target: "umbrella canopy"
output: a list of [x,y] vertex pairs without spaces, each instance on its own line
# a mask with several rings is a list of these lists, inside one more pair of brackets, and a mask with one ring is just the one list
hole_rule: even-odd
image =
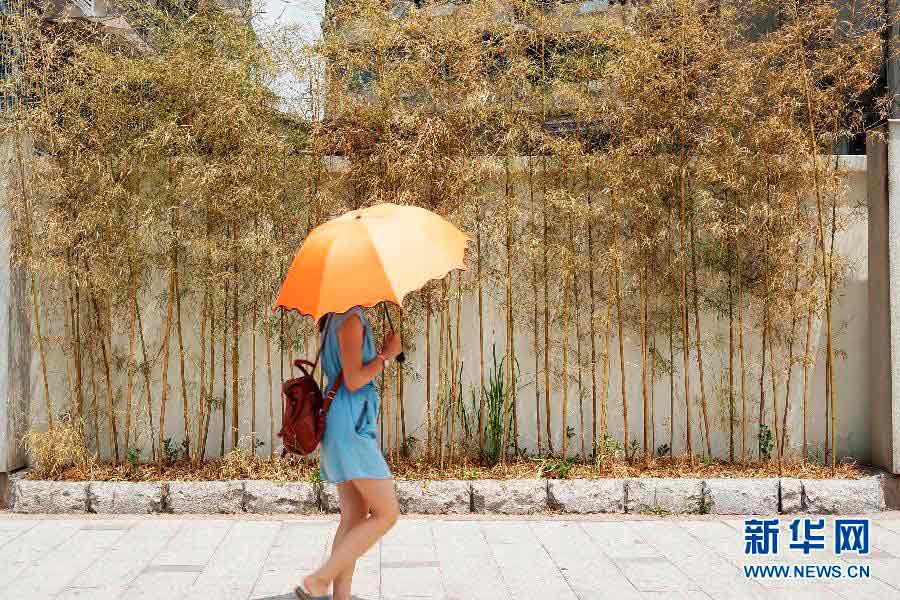
[[274,308],[294,309],[317,320],[328,312],[342,313],[357,305],[371,306],[387,300],[400,306],[408,293],[419,289],[430,280],[441,278],[454,269],[465,269],[464,256],[469,237],[445,219],[423,208],[386,203],[346,213],[319,226],[312,231],[296,255],[282,285]]

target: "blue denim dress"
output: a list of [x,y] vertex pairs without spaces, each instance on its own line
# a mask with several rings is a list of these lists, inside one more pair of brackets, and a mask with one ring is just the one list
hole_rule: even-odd
[[[390,479],[392,475],[385,461],[377,440],[379,397],[373,381],[353,393],[343,384],[337,393],[326,416],[326,426],[320,448],[320,476],[323,481],[338,483],[354,479]],[[329,315],[325,331],[325,340],[321,354],[322,366],[329,386],[342,368],[338,331],[346,319],[356,314],[363,324],[364,334],[362,357],[363,365],[376,357],[371,327],[361,308],[355,307],[345,313]]]

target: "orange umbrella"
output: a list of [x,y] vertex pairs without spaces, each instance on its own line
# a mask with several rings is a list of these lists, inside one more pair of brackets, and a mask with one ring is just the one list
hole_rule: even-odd
[[295,257],[279,292],[274,309],[280,307],[296,310],[317,319],[329,312],[342,313],[357,305],[372,306],[387,300],[400,306],[407,294],[420,288],[431,279],[441,278],[453,269],[465,269],[464,256],[469,237],[445,219],[423,208],[382,203],[368,208],[352,211],[322,224],[311,232]]

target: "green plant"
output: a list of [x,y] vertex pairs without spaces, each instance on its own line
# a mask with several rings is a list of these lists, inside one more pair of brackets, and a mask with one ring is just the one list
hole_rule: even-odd
[[163,450],[163,459],[164,463],[169,465],[173,464],[178,460],[179,454],[179,448],[171,437],[164,438],[162,452]]
[[595,449],[595,460],[598,466],[602,467],[608,464],[624,457],[624,447],[622,443],[605,433],[603,438],[597,445]]
[[317,485],[321,483],[321,475],[319,469],[314,469],[309,472],[308,481],[313,484]]
[[539,458],[538,472],[538,476],[542,478],[563,479],[567,478],[574,464],[574,459],[568,458],[548,458]]
[[669,444],[665,443],[658,446],[657,451],[657,456],[662,457],[670,454],[671,448]]
[[126,455],[126,459],[132,470],[136,470],[140,467],[140,462],[141,450],[137,448],[129,448]]
[[[504,371],[505,357],[498,360],[496,353],[496,345],[492,346],[493,365],[487,373],[484,386],[481,391],[485,411],[483,436],[484,440],[484,448],[479,457],[484,466],[492,466],[498,463],[502,452],[508,450],[504,441],[505,434],[510,431],[512,424],[512,412],[510,407],[504,407],[505,399],[505,386]],[[470,391],[470,401],[467,407],[461,396],[458,403],[458,412],[464,437],[469,446],[473,447],[477,444],[479,399],[476,389]]]
[[632,439],[631,443],[629,445],[627,455],[629,460],[633,460],[636,456],[639,450],[639,445],[636,439]]
[[774,444],[774,437],[770,428],[766,425],[762,423],[758,435],[758,449],[760,458],[764,460],[770,460]]

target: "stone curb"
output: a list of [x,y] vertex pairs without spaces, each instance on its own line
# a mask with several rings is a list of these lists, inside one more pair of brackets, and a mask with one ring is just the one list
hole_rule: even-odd
[[435,480],[431,481],[413,480],[399,480],[394,483],[402,514],[463,514],[471,512],[472,485],[468,481],[452,480]]
[[471,483],[472,495],[471,508],[473,513],[490,514],[523,515],[544,512],[549,509],[548,490],[549,485],[548,480],[532,479],[517,479],[513,480],[476,480]]
[[257,514],[303,514],[307,515],[321,513],[319,501],[319,491],[316,485],[310,482],[279,482],[264,480],[245,480],[243,505],[245,512]]
[[816,514],[858,514],[878,512],[884,511],[886,506],[885,498],[884,475],[877,476],[856,480],[802,480],[802,507],[804,512]]
[[721,515],[740,515],[773,514],[779,512],[779,498],[780,484],[778,479],[734,479],[721,478],[704,480],[704,512]]
[[[664,479],[660,478],[543,480],[539,479],[394,481],[398,499],[403,514],[487,514],[526,515],[551,511],[566,514],[627,513],[636,514],[727,514],[768,515],[779,513],[856,514],[879,512],[895,505],[900,487],[900,478],[880,473],[858,480],[742,479]],[[177,514],[316,514],[341,512],[335,484],[255,480],[142,482],[86,482],[30,480],[19,477],[10,480],[12,512],[39,514],[81,513],[116,514],[172,513]]]
[[169,483],[163,482],[98,481],[92,481],[88,486],[87,491],[89,512],[101,514],[149,514],[164,512]]
[[563,513],[575,514],[625,513],[625,480],[617,479],[596,480],[578,479],[571,480],[548,480],[548,500],[550,508]]
[[666,479],[658,478],[633,478],[624,480],[625,496],[625,511],[629,513],[652,514],[701,514],[706,512],[705,489],[706,485],[703,479],[681,478]]
[[89,482],[59,481],[53,481],[18,479],[13,482],[12,502],[13,511],[18,513],[41,514],[87,513],[89,505],[88,494]]
[[244,512],[244,480],[231,480],[229,481],[172,481],[168,483],[168,493],[166,499],[166,506],[169,512],[176,514],[231,514]]

